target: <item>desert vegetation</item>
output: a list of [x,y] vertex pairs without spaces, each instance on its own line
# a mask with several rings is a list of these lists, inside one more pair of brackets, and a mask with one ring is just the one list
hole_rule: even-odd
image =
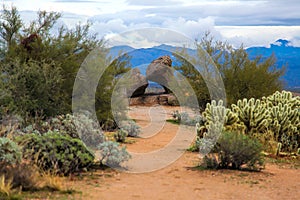
[[[131,158],[126,148],[128,136],[138,142],[142,130],[138,123],[133,120],[118,125],[113,117],[111,109],[111,98],[114,87],[120,77],[131,69],[130,57],[125,55],[116,60],[109,60],[108,52],[104,41],[89,33],[90,24],[80,24],[72,29],[57,25],[61,13],[41,11],[37,13],[37,19],[28,24],[24,23],[15,7],[8,9],[4,7],[1,17],[0,28],[0,168],[0,199],[22,199],[23,194],[34,192],[57,191],[68,194],[77,193],[71,188],[62,186],[62,182],[82,174],[93,173],[97,170],[105,171],[108,167],[119,167]],[[286,156],[299,161],[300,145],[300,98],[287,91],[282,91],[283,85],[280,79],[284,72],[284,67],[279,69],[274,64],[276,59],[272,56],[264,60],[259,56],[252,60],[248,56],[243,47],[235,49],[229,44],[214,40],[207,34],[200,42],[196,41],[197,47],[205,50],[215,63],[224,81],[226,89],[227,103],[210,99],[209,92],[201,75],[182,57],[176,56],[182,65],[173,67],[188,79],[196,94],[199,102],[201,115],[191,116],[185,112],[173,111],[173,125],[195,126],[198,135],[190,150],[203,152],[203,147],[210,147],[210,151],[195,165],[208,169],[263,170],[267,157]],[[86,105],[80,105],[81,114],[72,114],[72,95],[74,82],[81,64],[89,53],[96,48],[100,50],[104,60],[108,59],[111,64],[105,71],[98,84],[94,101],[97,118],[93,118],[90,110],[85,110]],[[201,55],[195,55],[193,59],[202,64]],[[190,56],[183,50],[183,54]]]

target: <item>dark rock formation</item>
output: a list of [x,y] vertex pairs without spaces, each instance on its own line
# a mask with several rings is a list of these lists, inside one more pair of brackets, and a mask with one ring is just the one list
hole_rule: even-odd
[[169,84],[168,84],[171,79],[170,77],[173,76],[172,69],[171,71],[172,61],[170,57],[171,56],[162,56],[157,59],[151,62],[146,71],[146,77],[148,81],[152,81],[157,83],[163,86],[165,90],[165,93],[170,93],[170,90],[167,88]]
[[130,97],[135,97],[140,96],[144,94],[146,89],[148,86],[148,82],[146,78],[146,77],[141,74],[139,69],[137,68],[131,69],[130,80],[129,88],[127,88],[127,95]]

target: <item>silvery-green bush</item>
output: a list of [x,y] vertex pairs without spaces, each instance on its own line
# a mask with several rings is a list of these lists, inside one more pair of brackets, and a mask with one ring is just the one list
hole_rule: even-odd
[[99,145],[98,144],[98,148],[100,156],[100,162],[102,165],[106,165],[112,167],[119,167],[121,163],[126,161],[130,159],[131,157],[131,156],[127,151],[125,147],[120,148],[119,143],[111,141],[106,141]]
[[204,120],[202,116],[200,115],[196,115],[195,117],[191,117],[187,112],[181,112],[181,113],[177,110],[175,111],[174,111],[172,115],[175,120],[179,123],[190,126],[195,126],[197,123],[202,124],[204,123]]
[[49,131],[54,131],[58,132],[63,135],[71,136],[73,138],[80,138],[88,147],[96,148],[98,144],[102,143],[105,139],[104,135],[98,124],[97,120],[91,118],[91,114],[87,112],[83,112],[75,115],[68,114],[64,115],[59,115],[48,120],[33,124],[28,126],[21,131],[27,133],[32,133],[40,135],[47,133]]
[[127,122],[123,122],[120,128],[126,131],[127,131],[128,136],[135,137],[136,137],[140,134],[141,130],[140,131],[140,126],[139,126],[133,121],[125,121]]

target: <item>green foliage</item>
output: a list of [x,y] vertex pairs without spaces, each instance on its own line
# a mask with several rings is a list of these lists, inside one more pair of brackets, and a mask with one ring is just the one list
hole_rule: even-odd
[[204,166],[211,168],[216,168],[218,169],[223,168],[238,169],[242,169],[244,165],[246,165],[246,169],[251,170],[260,170],[263,166],[264,163],[262,153],[261,155],[262,146],[257,140],[253,139],[246,135],[233,132],[224,132],[219,139],[217,144],[215,148],[216,154],[212,153],[206,156],[203,161]]
[[23,63],[16,59],[16,60],[0,65],[1,73],[3,73],[5,89],[8,92],[5,98],[0,98],[1,104],[11,113],[16,113],[22,116],[27,124],[32,116],[38,117],[49,116],[53,116],[66,110],[63,110],[66,106],[64,101],[62,101],[65,97],[62,90],[63,80],[60,67],[56,66],[54,62],[47,62],[41,61],[39,62],[32,60]]
[[107,165],[111,167],[119,167],[121,163],[126,161],[130,159],[131,157],[129,153],[127,152],[125,147],[120,148],[118,143],[110,141],[108,141],[99,145],[98,148],[100,152],[100,163],[104,165]]
[[[97,56],[100,57],[96,60],[95,71],[88,73],[88,77],[80,77],[84,79],[92,80],[100,74],[96,69],[104,66],[109,65],[99,82],[96,92],[95,102],[87,102],[95,104],[98,119],[102,125],[114,126],[112,115],[110,109],[110,98],[118,76],[123,73],[129,71],[128,58],[126,55],[111,62],[108,56],[108,49],[105,48],[103,40],[98,40],[96,36],[89,33],[91,23],[79,24],[73,29],[68,29],[63,26],[54,29],[62,14],[54,12],[39,11],[37,19],[33,20],[30,24],[25,24],[22,20],[16,8],[12,6],[11,9],[4,8],[0,15],[1,19],[0,28],[0,103],[0,116],[6,114],[20,114],[28,126],[35,118],[44,119],[61,114],[70,113],[72,108],[73,86],[77,73],[86,57],[96,48],[99,50]],[[86,108],[86,101],[81,101],[82,109]],[[92,88],[85,88],[86,95],[90,95],[88,91]]]
[[114,135],[114,140],[115,138],[116,142],[120,142],[124,143],[126,139],[127,135],[128,137],[128,133],[127,131],[123,129],[119,129]]
[[141,126],[139,126],[133,121],[124,121],[126,122],[122,122],[120,128],[126,131],[127,131],[127,136],[133,137],[137,137],[140,133],[141,132],[140,127]]
[[0,137],[0,165],[6,166],[7,165],[13,165],[20,162],[21,160],[22,155],[21,150],[17,144],[9,139],[4,137]]
[[[97,116],[100,123],[105,130],[110,130],[108,129],[116,128],[116,125],[113,120],[112,121],[113,117],[111,110],[111,98],[114,88],[122,74],[126,73],[130,70],[131,66],[129,62],[129,56],[125,54],[111,62],[109,66],[105,71],[99,81],[96,92],[95,105]],[[103,67],[102,66],[98,64],[99,67]]]
[[[189,58],[200,67],[201,74],[188,62],[182,57],[175,55],[181,64],[182,65],[174,67],[186,77],[193,88],[197,97],[201,108],[205,108],[206,104],[210,102],[210,95],[206,84],[210,84],[208,80],[212,79],[211,72],[212,68],[210,58],[215,63],[225,85],[227,101],[229,104],[236,103],[238,99],[248,98],[260,98],[271,94],[278,90],[282,90],[282,83],[279,78],[284,74],[284,68],[279,70],[275,65],[275,61],[274,55],[264,59],[260,56],[250,60],[249,56],[243,46],[236,49],[226,43],[214,40],[208,33],[198,42],[196,42],[197,48],[196,56],[187,55],[189,54],[184,50],[179,54]],[[219,88],[213,88],[216,90]],[[206,53],[204,54],[203,49]]]
[[41,136],[34,134],[27,134],[23,136],[19,136],[16,140],[22,145],[23,151],[23,157],[27,159],[35,164],[40,168],[45,171],[49,171],[66,175],[74,172],[81,169],[88,167],[93,163],[94,159],[94,155],[79,139],[75,139],[68,136],[64,136],[57,132],[50,131]]

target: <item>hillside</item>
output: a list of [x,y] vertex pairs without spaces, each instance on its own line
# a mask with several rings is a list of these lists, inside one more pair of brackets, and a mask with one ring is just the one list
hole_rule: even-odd
[[[288,41],[279,39],[275,43],[270,45],[270,47],[253,47],[246,49],[251,59],[255,58],[256,56],[261,55],[264,59],[274,54],[277,60],[276,67],[280,68],[285,65],[286,72],[283,78],[285,85],[285,89],[296,90],[300,90],[300,47],[296,47],[290,46]],[[118,46],[111,48],[110,54],[113,56],[117,56],[121,52],[128,52],[128,54],[131,58],[131,63],[133,67],[139,67],[142,73],[145,74],[148,64],[153,60],[163,55],[170,55],[173,61],[173,65],[177,65],[179,64],[176,59],[172,54],[172,52],[175,52],[181,48],[167,45],[162,44],[162,45],[149,48],[134,49],[134,48],[127,46]],[[187,49],[189,54],[194,54],[195,50],[191,49]]]

